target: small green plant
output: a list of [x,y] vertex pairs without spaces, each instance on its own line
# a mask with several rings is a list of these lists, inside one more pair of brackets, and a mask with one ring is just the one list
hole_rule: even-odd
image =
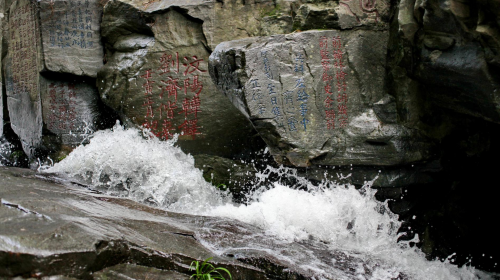
[[190,270],[194,270],[196,272],[189,279],[193,278],[196,280],[226,280],[226,278],[222,275],[220,271],[225,272],[229,275],[229,279],[233,279],[230,273],[227,269],[220,267],[215,268],[212,264],[211,264],[207,262],[213,258],[211,257],[207,259],[201,264],[197,261],[193,261],[190,266]]
[[227,189],[227,186],[225,184],[221,183],[217,185],[216,188],[223,190]]

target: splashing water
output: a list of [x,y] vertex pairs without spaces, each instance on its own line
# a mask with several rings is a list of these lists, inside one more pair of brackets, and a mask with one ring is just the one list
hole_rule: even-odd
[[175,140],[163,142],[151,135],[145,134],[135,129],[125,129],[117,124],[112,130],[99,131],[94,134],[89,145],[78,147],[61,162],[43,171],[46,172],[64,174],[69,177],[111,195],[130,198],[137,201],[179,212],[200,213],[205,209],[231,201],[228,197],[205,181],[200,170],[193,168],[194,162],[193,157],[184,153],[177,147],[173,146]]
[[[163,142],[136,129],[125,129],[117,124],[112,130],[99,131],[94,134],[88,145],[78,147],[62,161],[42,171],[60,174],[89,185],[96,189],[112,195],[129,198],[169,210],[197,215],[201,214],[236,219],[261,228],[267,235],[286,243],[316,240],[326,244],[333,250],[341,250],[381,261],[374,266],[370,275],[359,274],[359,279],[394,279],[400,270],[411,279],[477,279],[473,268],[467,267],[459,268],[446,262],[426,260],[423,253],[404,242],[397,243],[399,223],[397,216],[389,211],[386,203],[377,202],[374,197],[375,192],[368,184],[358,191],[352,186],[339,186],[331,182],[323,182],[318,186],[314,186],[303,179],[297,178],[301,186],[300,190],[280,183],[274,183],[259,189],[253,193],[253,199],[246,205],[235,205],[228,194],[220,191],[205,181],[200,170],[195,168],[193,157],[182,152],[179,148],[174,146],[175,140]],[[318,279],[330,278],[324,266],[318,265]],[[288,172],[290,176],[295,176],[292,171],[284,169],[274,169],[269,167],[267,172],[279,173]],[[256,178],[256,185],[262,184],[265,175],[261,173]]]

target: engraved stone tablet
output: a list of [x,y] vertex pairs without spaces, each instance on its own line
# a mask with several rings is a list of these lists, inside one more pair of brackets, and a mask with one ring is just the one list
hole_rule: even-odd
[[40,12],[43,47],[45,66],[49,71],[69,73],[82,76],[96,77],[98,69],[103,66],[103,49],[100,37],[100,21],[102,14],[102,7],[99,0],[44,0],[40,2]]

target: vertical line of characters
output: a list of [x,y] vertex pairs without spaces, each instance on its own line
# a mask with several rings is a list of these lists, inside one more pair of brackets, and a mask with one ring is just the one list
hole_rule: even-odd
[[[332,51],[330,55],[329,48],[329,42],[328,37],[322,35],[319,39],[320,54],[322,69],[322,73],[321,77],[324,84],[324,90],[325,98],[323,103],[325,110],[326,129],[333,130],[337,128],[345,128],[348,123],[348,117],[347,104],[348,100],[346,79],[347,75],[343,62],[342,40],[340,36],[334,36],[332,39]],[[335,70],[335,78],[328,74],[332,68]],[[334,83],[337,90],[336,95],[334,89],[331,84]],[[330,56],[334,58],[332,66],[330,62]]]

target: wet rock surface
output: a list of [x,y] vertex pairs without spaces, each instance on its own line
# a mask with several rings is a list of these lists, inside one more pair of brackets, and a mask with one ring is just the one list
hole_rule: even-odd
[[[399,46],[403,57],[400,61],[400,65],[405,68],[411,78],[418,80],[426,88],[422,92],[434,106],[444,107],[460,113],[469,115],[498,123],[500,119],[498,110],[499,82],[500,73],[498,68],[500,42],[499,41],[498,4],[494,2],[462,2],[453,0],[447,1],[435,0],[437,1],[401,1],[398,17],[398,26],[400,37]],[[416,61],[411,58],[419,57]]]
[[[235,279],[310,279],[314,273],[307,268],[294,266],[288,261],[289,257],[300,257],[305,264],[309,256],[299,252],[307,251],[325,262],[325,268],[338,277],[354,276],[356,266],[365,265],[368,271],[382,264],[377,261],[346,255],[342,252],[332,252],[325,243],[317,242],[293,243],[281,241],[261,233],[260,229],[240,222],[223,219],[172,213],[142,205],[132,201],[103,195],[75,185],[55,183],[28,170],[0,167],[0,219],[2,223],[0,230],[0,277],[44,277],[57,275],[66,277],[103,279],[107,276],[122,274],[132,278],[151,274],[151,278],[159,275],[158,269],[171,271],[164,274],[184,279],[190,275],[189,268],[191,261],[214,257],[213,264],[227,268]],[[278,257],[265,252],[270,248],[279,253]],[[336,264],[333,270],[328,264],[333,260]]]
[[44,64],[48,71],[60,73],[67,73],[82,76],[96,77],[98,71],[103,65],[103,49],[100,37],[100,25],[103,3],[99,0],[72,1],[64,0],[56,0],[54,1],[41,1],[39,6],[40,14]]

